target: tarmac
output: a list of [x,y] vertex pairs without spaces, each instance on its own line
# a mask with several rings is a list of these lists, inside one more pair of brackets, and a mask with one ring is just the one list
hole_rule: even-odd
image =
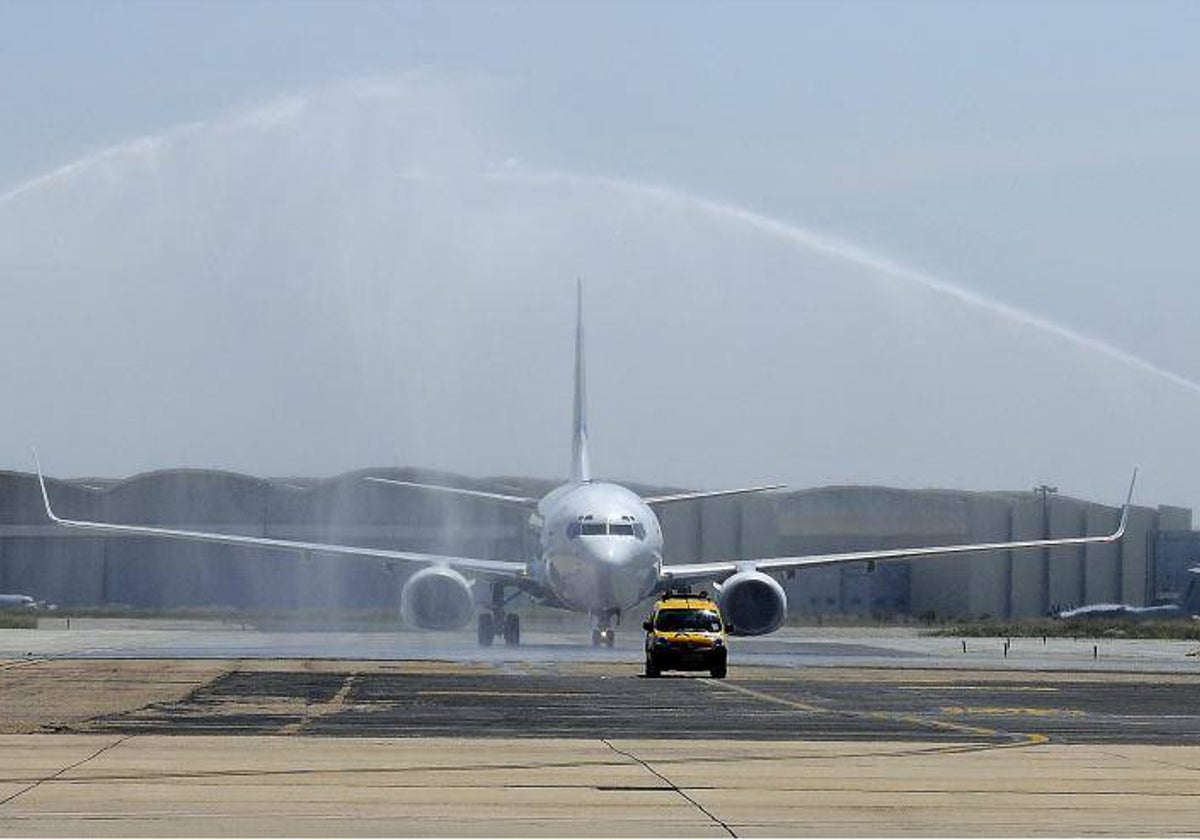
[[[1184,643],[1013,640],[1006,658],[990,640],[935,639],[907,632],[790,630],[775,640],[735,640],[728,680],[693,674],[644,679],[634,633],[627,633],[616,650],[594,649],[572,635],[532,634],[528,648],[479,650],[467,636],[357,633],[261,633],[218,625],[74,624],[73,629],[0,632],[0,836],[309,836],[316,835],[529,836],[1194,835],[1200,806],[1200,665]],[[357,651],[358,657],[314,655]]]

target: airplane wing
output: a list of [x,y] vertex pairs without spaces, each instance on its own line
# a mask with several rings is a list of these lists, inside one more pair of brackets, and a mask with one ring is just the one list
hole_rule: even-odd
[[467,558],[354,546],[306,542],[220,533],[183,530],[92,521],[66,519],[56,515],[51,506],[44,477],[35,452],[35,461],[40,487],[48,517],[58,525],[111,535],[152,537],[205,542],[297,552],[302,554],[318,553],[450,567],[459,570],[495,577],[522,578],[527,575],[527,566],[523,562]]
[[382,484],[414,488],[491,501],[496,503],[528,509],[536,508],[539,500],[529,497],[516,496],[437,485],[433,485],[376,477],[366,477],[366,481]]
[[643,501],[649,506],[664,505],[684,501],[755,493],[785,488],[787,485],[778,484],[753,487],[714,491],[689,492],[667,495],[643,497]]
[[755,559],[743,559],[663,566],[662,576],[664,584],[700,580],[721,580],[740,571],[757,571],[767,573],[855,562],[878,562],[905,559],[918,559],[1001,550],[1048,548],[1099,543],[1113,543],[1122,539],[1127,526],[1133,491],[1137,473],[1135,469],[1117,529],[1110,534],[1095,536],[917,547]]

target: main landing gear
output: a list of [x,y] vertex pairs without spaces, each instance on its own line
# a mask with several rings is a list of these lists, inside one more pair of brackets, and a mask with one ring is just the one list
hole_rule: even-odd
[[610,648],[614,647],[615,637],[615,630],[614,625],[620,625],[620,611],[614,610],[608,612],[592,614],[593,625],[591,638],[593,647],[604,646]]
[[504,595],[504,586],[498,583],[492,585],[492,603],[488,610],[480,613],[478,617],[478,645],[489,648],[497,636],[502,636],[507,646],[518,646],[520,642],[520,623],[518,614],[506,612],[505,608],[508,602],[515,598],[519,591],[506,599]]

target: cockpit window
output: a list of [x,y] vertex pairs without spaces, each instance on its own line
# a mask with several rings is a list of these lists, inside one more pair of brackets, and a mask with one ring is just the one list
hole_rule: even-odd
[[659,610],[655,620],[655,629],[659,631],[672,632],[720,632],[721,624],[718,614],[709,610],[681,609]]
[[613,535],[634,537],[639,540],[646,540],[646,530],[644,524],[632,520],[632,517],[622,517],[627,521],[609,523],[602,521],[595,521],[588,519],[567,523],[566,532],[568,539],[573,539],[583,536]]

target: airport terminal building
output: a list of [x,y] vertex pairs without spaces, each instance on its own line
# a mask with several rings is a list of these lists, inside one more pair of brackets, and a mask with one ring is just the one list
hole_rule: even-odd
[[[524,513],[484,501],[362,481],[366,474],[536,497],[554,483],[512,478],[482,480],[403,469],[362,470],[328,479],[265,479],[225,472],[180,469],[154,472],[119,481],[96,479],[47,482],[58,514],[67,517],[512,560],[524,559],[531,547]],[[292,609],[397,607],[401,586],[411,567],[375,560],[314,555],[301,558],[275,551],[144,538],[102,537],[55,527],[45,515],[34,475],[0,471],[0,592],[18,592],[64,606],[220,606]],[[991,616],[1041,616],[1057,609],[1106,602],[1144,605],[1175,598],[1185,569],[1200,555],[1189,508],[1134,508],[1122,543],[881,563],[873,569],[857,564],[794,572],[784,579],[791,614],[815,618],[838,615]],[[668,564],[962,542],[994,542],[1110,533],[1118,524],[1120,509],[1052,494],[823,486],[808,490],[681,503],[661,510]],[[633,486],[649,494],[663,489]]]

